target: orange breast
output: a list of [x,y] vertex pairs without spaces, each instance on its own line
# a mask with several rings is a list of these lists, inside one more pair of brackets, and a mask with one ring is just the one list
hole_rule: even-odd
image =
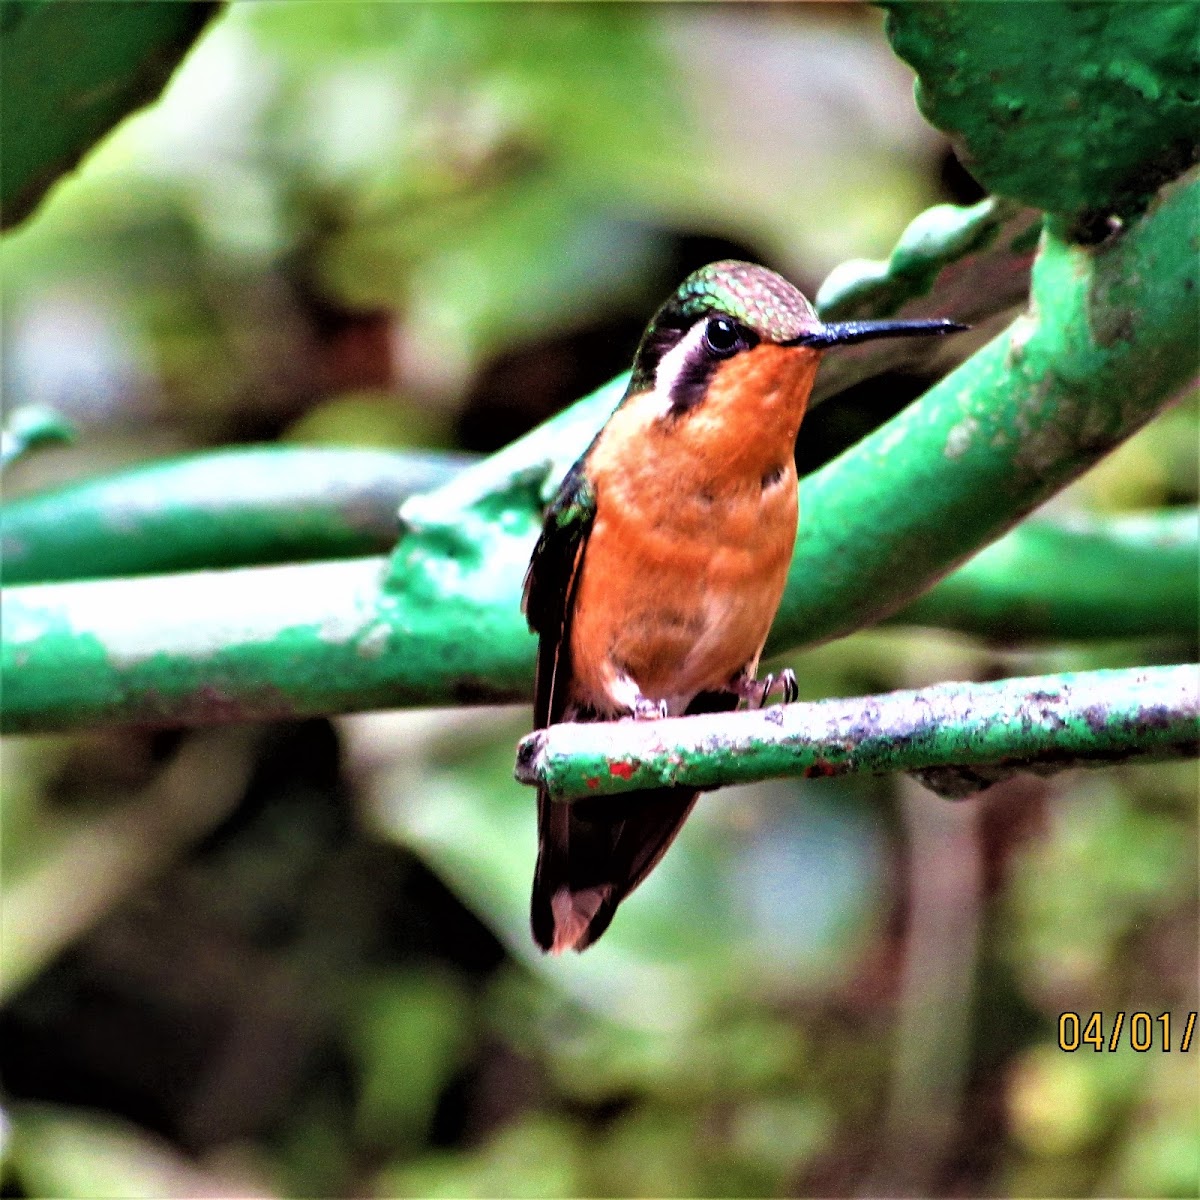
[[628,680],[647,698],[667,701],[673,711],[681,711],[698,691],[724,688],[745,667],[753,673],[781,597],[795,539],[797,512],[794,442],[818,360],[816,352],[765,345],[737,356],[721,368],[701,405],[687,413],[664,421],[659,399],[651,393],[632,398],[614,415],[588,463],[596,493],[597,513],[580,576],[571,632],[575,698],[614,715],[628,710]]

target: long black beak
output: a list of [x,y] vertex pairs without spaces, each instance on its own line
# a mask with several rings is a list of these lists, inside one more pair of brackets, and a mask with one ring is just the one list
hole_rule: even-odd
[[969,326],[948,319],[847,321],[823,325],[783,344],[791,346],[806,346],[822,349],[834,346],[847,345],[874,339],[913,336],[935,336],[967,330]]

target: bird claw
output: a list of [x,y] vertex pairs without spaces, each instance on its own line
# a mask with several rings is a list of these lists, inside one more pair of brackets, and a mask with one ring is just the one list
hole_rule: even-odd
[[668,713],[667,700],[654,701],[644,697],[639,697],[634,703],[632,715],[634,720],[657,720],[667,717]]
[[799,689],[795,674],[792,669],[788,668],[782,671],[778,677],[782,698],[782,703],[787,704],[793,703],[799,698]]
[[738,694],[756,708],[765,707],[770,694],[778,688],[781,694],[782,703],[789,704],[798,699],[799,691],[794,671],[789,668],[782,671],[779,675],[769,674],[762,681],[744,680],[739,685]]

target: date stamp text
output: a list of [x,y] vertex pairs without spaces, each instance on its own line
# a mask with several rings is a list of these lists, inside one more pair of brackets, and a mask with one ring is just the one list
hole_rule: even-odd
[[1144,1011],[1130,1013],[1118,1011],[1111,1015],[1093,1011],[1090,1015],[1067,1011],[1060,1014],[1058,1022],[1058,1045],[1061,1050],[1069,1052],[1089,1048],[1096,1052],[1107,1051],[1114,1052],[1125,1043],[1135,1052],[1142,1053],[1155,1049],[1164,1052],[1189,1052],[1198,1015],[1195,1011],[1180,1015],[1182,1019],[1175,1019],[1169,1011],[1154,1015]]

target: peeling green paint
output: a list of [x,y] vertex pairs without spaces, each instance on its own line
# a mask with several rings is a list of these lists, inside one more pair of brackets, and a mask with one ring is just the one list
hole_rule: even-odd
[[[8,588],[0,616],[5,728],[33,731],[123,722],[170,723],[267,715],[344,711],[388,705],[518,699],[529,696],[534,644],[519,614],[519,590],[543,503],[621,395],[620,378],[514,445],[401,507],[402,538],[389,563],[379,559],[150,578]],[[1083,471],[1170,401],[1193,374],[1196,256],[1180,250],[1194,244],[1200,187],[1195,174],[1169,188],[1129,230],[1097,247],[1071,246],[1047,231],[1035,269],[1033,310],[888,424],[801,483],[801,526],[787,591],[768,647],[775,651],[821,641],[877,621],[896,611]],[[322,634],[333,613],[354,636]],[[31,624],[45,634],[18,640],[11,630]],[[1171,611],[1184,614],[1192,592],[1183,590]],[[947,441],[955,428],[956,460],[946,460]],[[1111,319],[1121,336],[1095,336]],[[1053,621],[1088,610],[1084,601]]]
[[166,725],[287,716],[418,703],[461,703],[518,698],[526,690],[534,644],[515,606],[455,590],[452,578],[438,594],[397,597],[381,588],[386,560],[376,558],[330,563],[7,588],[3,610],[4,728],[13,732],[121,724]]
[[886,31],[894,51],[917,71],[916,99],[926,118],[952,138],[969,168],[990,191],[1063,216],[1078,228],[1096,217],[1114,213],[1127,219],[1140,212],[1155,190],[1195,162],[1200,93],[1197,87],[1197,47],[1200,43],[1200,7],[1191,0],[1149,3],[972,3],[947,0],[881,0],[887,12]]
[[516,779],[547,789],[554,800],[615,794],[665,786],[709,788],[784,776],[823,777],[853,773],[916,772],[943,793],[962,797],[1018,770],[1044,771],[1125,761],[1194,756],[1200,751],[1200,664],[1099,671],[979,683],[947,683],[920,690],[665,720],[561,724],[530,734],[518,746]]
[[[769,652],[826,640],[882,619],[990,541],[1099,459],[1179,395],[1194,380],[1196,359],[1195,304],[1198,254],[1182,252],[1196,244],[1200,172],[1171,185],[1127,232],[1098,247],[1069,244],[1047,231],[1034,270],[1030,311],[911,406],[801,484],[801,524],[784,600],[768,645]],[[1119,339],[1097,340],[1095,327],[1118,317],[1124,334]],[[946,470],[948,441],[956,457]],[[826,603],[833,594],[842,599],[840,607]]]

